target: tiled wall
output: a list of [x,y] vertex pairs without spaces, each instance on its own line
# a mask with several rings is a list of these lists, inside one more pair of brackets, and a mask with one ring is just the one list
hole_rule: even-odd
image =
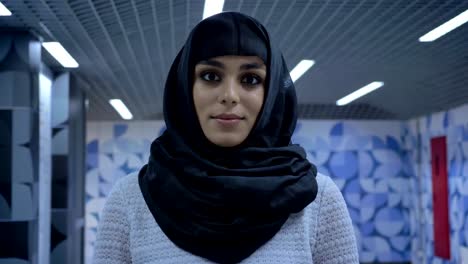
[[150,145],[154,138],[160,134],[160,130],[164,127],[164,122],[147,122],[113,123],[108,122],[94,123],[90,122],[87,128],[87,155],[86,162],[87,170],[85,188],[86,193],[85,196],[86,203],[85,208],[85,259],[87,264],[91,264],[91,259],[99,218],[99,214],[104,204],[106,198],[114,183],[120,178],[131,172],[139,170],[147,162],[149,153]]
[[52,177],[51,181],[52,185],[51,208],[51,253],[50,260],[51,264],[66,262],[67,223],[68,207],[67,203],[68,183],[68,158],[69,141],[68,137],[69,125],[69,73],[58,75],[53,83],[52,96],[53,100],[52,105],[51,121],[52,127]]
[[76,86],[70,90],[70,73],[54,73],[41,62],[41,42],[27,32],[0,31],[0,155],[1,159],[0,168],[0,263],[82,263],[82,226],[79,219],[83,222],[83,178],[84,150],[84,94],[80,87]]
[[[50,159],[42,154],[50,154],[50,148],[42,147],[42,143],[50,143],[50,139],[44,131],[50,131],[50,122],[42,117],[50,113],[50,100],[43,100],[43,95],[50,91],[50,85],[46,85],[49,78],[40,70],[41,56],[41,49],[40,42],[29,34],[20,32],[0,32],[0,185],[0,263],[33,263],[38,260],[37,251],[38,235],[36,229],[40,220],[38,187],[40,180],[50,168],[47,163]],[[48,106],[38,108],[38,104]]]
[[[421,217],[417,227],[420,229],[414,232],[422,235],[421,240],[417,242],[422,244],[423,251],[422,255],[425,259],[425,263],[468,263],[468,259],[462,259],[460,253],[462,247],[468,247],[468,104],[448,111],[429,115],[409,122],[409,134],[414,138],[419,138],[421,143],[420,154],[420,160],[414,159],[415,167],[419,166],[420,176]],[[430,139],[439,136],[446,136],[447,140],[448,164],[449,202],[449,220],[451,235],[450,239],[451,249],[451,261],[443,260],[434,256],[434,250],[432,196],[432,191]],[[414,124],[419,123],[419,126]]]
[[303,121],[298,124],[293,140],[301,145],[307,150],[309,159],[318,166],[319,171],[330,176],[340,188],[346,200],[358,241],[360,260],[364,262],[398,262],[409,261],[411,252],[410,243],[410,219],[411,199],[409,195],[412,191],[409,181],[413,172],[405,156],[407,152],[400,139],[400,130],[401,122],[392,122],[348,121],[344,122],[326,121]]
[[[320,172],[331,176],[341,189],[347,202],[359,243],[361,262],[389,262],[408,261],[411,255],[410,244],[410,200],[411,186],[409,182],[413,171],[405,156],[407,151],[400,138],[401,122],[367,122],[305,121],[298,122],[293,141],[300,144],[307,150],[308,158],[318,166]],[[86,222],[85,253],[88,263],[92,253],[100,211],[109,192],[116,180],[137,169],[147,162],[150,144],[161,132],[164,126],[162,122],[104,123],[88,123],[88,146],[86,189]]]
[[[302,145],[307,151],[308,159],[318,166],[320,172],[331,176],[342,192],[346,200],[358,241],[360,260],[367,263],[390,262],[437,263],[464,263],[460,253],[461,247],[468,247],[468,104],[449,111],[430,115],[405,122],[393,121],[315,121],[303,120],[299,121],[292,140]],[[164,122],[140,122],[118,123],[89,123],[88,130],[86,192],[86,248],[85,252],[88,262],[92,254],[99,214],[108,193],[117,179],[140,168],[147,161],[150,144],[164,129]],[[432,195],[430,157],[430,138],[442,135],[446,135],[448,148],[451,242],[451,261],[445,261],[435,257],[433,252]]]
[[83,263],[81,253],[83,248],[82,235],[83,229],[78,224],[83,216],[84,201],[81,194],[76,198],[77,193],[83,194],[83,178],[78,176],[83,175],[84,159],[83,151],[85,138],[84,133],[84,109],[80,103],[84,99],[80,96],[84,92],[76,85],[72,85],[74,78],[69,72],[54,75],[52,90],[52,108],[51,115],[52,137],[51,144],[52,148],[51,209],[50,264],[72,263]]

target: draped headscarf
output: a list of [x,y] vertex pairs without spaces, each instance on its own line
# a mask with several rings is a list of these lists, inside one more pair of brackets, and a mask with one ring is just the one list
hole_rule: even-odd
[[[147,205],[160,228],[175,245],[193,254],[218,263],[237,263],[248,257],[277,233],[291,214],[299,212],[314,200],[317,194],[316,167],[308,161],[303,148],[290,142],[297,120],[297,101],[294,86],[281,53],[273,44],[264,26],[251,17],[236,12],[225,12],[203,20],[194,28],[172,64],[166,81],[163,106],[166,131],[152,143],[149,161],[139,172],[139,185]],[[264,61],[267,68],[264,102],[255,124],[245,141],[234,147],[220,147],[210,142],[204,135],[198,120],[192,96],[195,65],[200,61],[223,55],[258,56]]]

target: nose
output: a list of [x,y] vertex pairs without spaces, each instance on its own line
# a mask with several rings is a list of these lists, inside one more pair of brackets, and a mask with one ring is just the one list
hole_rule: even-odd
[[227,104],[234,105],[238,104],[240,99],[239,96],[239,85],[236,80],[226,80],[224,84],[221,89],[222,89],[219,97],[218,100],[221,104]]

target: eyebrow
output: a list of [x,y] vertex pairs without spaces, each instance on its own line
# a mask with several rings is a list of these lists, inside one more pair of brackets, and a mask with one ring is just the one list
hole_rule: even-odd
[[265,64],[261,64],[261,65],[257,63],[247,63],[249,64],[245,64],[241,65],[240,69],[242,70],[257,69],[262,69],[264,65]]
[[[220,68],[225,69],[225,65],[222,63],[218,61],[214,60],[202,60],[204,61],[200,61],[199,64],[207,65],[216,67]],[[252,63],[248,63],[240,66],[241,71],[242,70],[257,69],[261,69],[265,66],[264,64]]]

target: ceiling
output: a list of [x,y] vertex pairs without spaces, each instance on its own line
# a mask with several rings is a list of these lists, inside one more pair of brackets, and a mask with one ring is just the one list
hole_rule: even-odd
[[[300,104],[299,111],[302,118],[406,119],[437,111],[446,110],[468,102],[468,23],[433,42],[425,43],[418,42],[419,37],[462,12],[468,9],[468,0],[298,0],[294,1],[272,0],[247,0],[241,1],[225,0],[224,11],[238,11],[253,16],[265,25],[282,50],[288,66],[291,70],[301,59],[311,59],[316,61],[315,65],[295,83]],[[0,0],[14,15],[10,17],[0,17],[0,28],[25,28],[42,36],[45,41],[59,41],[81,65],[72,72],[88,85],[89,108],[88,117],[92,120],[119,120],[120,118],[108,103],[108,99],[119,98],[123,100],[137,120],[158,119],[162,116],[162,96],[165,79],[171,63],[190,31],[202,18],[204,0],[174,0],[170,1],[124,0]],[[346,106],[340,107],[334,105],[336,100],[373,81],[383,81],[386,85]],[[62,69],[49,55],[45,55],[45,63],[56,70]]]

